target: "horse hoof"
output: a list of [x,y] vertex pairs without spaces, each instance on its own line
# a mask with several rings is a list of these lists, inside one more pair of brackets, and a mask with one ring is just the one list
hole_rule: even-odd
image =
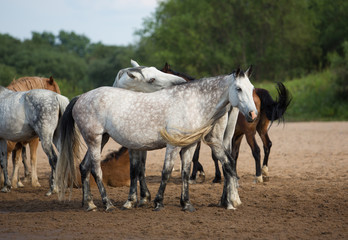
[[254,180],[254,183],[262,183],[263,181],[263,176],[262,175],[260,176],[256,176]]
[[190,179],[189,182],[189,184],[196,184],[197,183],[196,180]]
[[214,178],[213,183],[221,183],[221,178]]
[[4,186],[1,190],[1,192],[6,193],[10,192],[11,190],[11,186]]
[[181,210],[190,212],[194,212],[197,210],[190,204],[186,204],[186,206]]
[[134,208],[135,207],[135,203],[131,201],[127,200],[125,204],[123,205],[121,209],[124,210],[129,210]]
[[236,208],[231,204],[227,204],[226,209],[229,210],[236,210]]
[[24,186],[22,182],[20,180],[17,184],[17,185],[19,188],[23,188]]
[[87,203],[87,207],[86,211],[88,212],[93,211],[97,211],[97,207],[93,202],[89,202]]
[[239,200],[239,196],[236,200],[232,200],[232,207],[234,208],[229,208],[229,205],[227,205],[227,209],[232,209],[237,207],[241,205],[242,203],[240,199]]
[[144,198],[140,200],[138,206],[138,207],[142,207],[146,205],[150,202],[150,200],[146,198]]
[[41,187],[40,183],[38,182],[34,183],[33,181],[32,183],[32,187]]
[[263,182],[269,182],[270,179],[269,176],[263,176]]
[[202,183],[205,182],[205,173],[203,172],[202,171],[199,175],[200,181],[198,182]]
[[107,206],[105,210],[107,212],[113,212],[111,211],[115,210],[115,205],[114,207],[111,203],[111,205]]
[[51,190],[50,190],[44,195],[49,196],[51,196],[53,194]]
[[268,166],[263,166],[261,170],[262,171],[262,175],[267,176],[269,176],[269,173]]
[[164,209],[164,205],[159,203],[157,203],[156,202],[155,207],[153,211],[160,211]]

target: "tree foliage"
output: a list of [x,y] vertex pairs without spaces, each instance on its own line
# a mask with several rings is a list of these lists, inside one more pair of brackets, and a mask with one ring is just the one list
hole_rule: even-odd
[[234,0],[215,1],[209,0],[196,1],[192,0],[181,1],[175,0],[160,2],[153,18],[147,19],[144,24],[144,29],[138,32],[142,39],[140,43],[141,51],[149,44],[149,49],[156,49],[154,56],[146,55],[151,59],[155,58],[159,62],[169,61],[178,68],[199,76],[229,73],[238,65],[245,66],[255,63],[257,70],[256,79],[274,79],[294,76],[307,72],[314,66],[310,58],[315,56],[320,49],[316,43],[317,33],[314,20],[314,12],[308,11],[309,6],[307,1],[265,0],[252,1]]
[[[239,66],[245,69],[253,63],[255,71],[253,79],[257,81],[279,81],[301,76],[313,71],[318,71],[331,66],[339,76],[346,68],[347,51],[344,42],[348,40],[348,2],[344,0],[291,0],[200,0],[166,0],[159,2],[155,12],[144,21],[142,27],[135,33],[140,39],[136,44],[127,46],[106,46],[101,43],[92,43],[88,37],[71,32],[61,31],[56,35],[49,32],[33,32],[30,40],[21,41],[6,34],[0,34],[0,85],[6,85],[15,78],[33,75],[48,77],[52,75],[62,85],[63,93],[71,97],[76,94],[104,85],[111,85],[118,71],[128,66],[131,58],[137,60],[140,64],[162,68],[166,61],[177,70],[198,77],[209,76],[229,73]],[[335,79],[347,79],[341,76]],[[338,80],[337,85],[343,84]]]

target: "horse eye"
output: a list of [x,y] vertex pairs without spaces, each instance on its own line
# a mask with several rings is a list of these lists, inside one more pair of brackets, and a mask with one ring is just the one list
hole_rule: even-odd
[[239,87],[238,87],[235,89],[239,92],[242,92],[242,89]]
[[155,78],[152,78],[147,82],[152,83],[155,81]]

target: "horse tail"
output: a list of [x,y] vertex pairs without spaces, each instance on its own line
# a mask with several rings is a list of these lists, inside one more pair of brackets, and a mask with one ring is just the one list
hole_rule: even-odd
[[78,130],[75,126],[75,122],[72,115],[72,111],[75,104],[79,97],[79,95],[71,100],[66,108],[61,120],[59,131],[60,131],[60,141],[61,149],[57,164],[56,171],[57,184],[59,191],[58,196],[60,200],[64,198],[65,192],[69,186],[71,191],[74,183],[76,183],[75,163],[75,159],[78,158],[80,149],[80,142]]
[[256,89],[256,94],[260,97],[261,103],[261,112],[265,112],[267,119],[271,121],[271,125],[275,120],[282,121],[284,121],[284,115],[288,107],[292,100],[292,98],[289,92],[286,88],[283,83],[279,82],[278,82],[276,87],[278,95],[275,101],[272,98],[267,90],[263,89]]
[[58,123],[54,133],[53,141],[56,146],[58,150],[59,153],[60,151],[60,135],[59,128],[60,130],[61,119],[64,113],[66,108],[69,103],[69,99],[66,97],[59,94],[56,94],[56,99],[58,103],[59,107],[58,119]]

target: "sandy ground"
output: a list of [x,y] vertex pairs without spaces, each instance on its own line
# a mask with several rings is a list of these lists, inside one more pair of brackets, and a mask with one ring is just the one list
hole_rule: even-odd
[[[216,206],[222,193],[222,184],[212,184],[214,169],[209,147],[202,145],[200,161],[205,168],[207,176],[204,183],[190,186],[190,198],[197,211],[192,213],[181,211],[179,200],[181,188],[180,172],[174,172],[165,192],[165,210],[154,213],[152,205],[132,210],[120,210],[127,197],[128,187],[114,188],[108,187],[107,192],[118,209],[110,213],[104,212],[98,189],[92,190],[98,212],[85,212],[81,206],[81,189],[74,189],[71,201],[59,202],[56,195],[47,197],[49,168],[48,160],[39,148],[39,181],[43,187],[33,188],[28,184],[23,188],[0,194],[0,239],[186,239],[342,239],[348,239],[348,122],[309,122],[307,123],[287,123],[283,125],[273,125],[270,131],[270,136],[273,143],[269,162],[270,182],[258,184],[253,183],[253,176],[255,172],[254,162],[249,148],[243,139],[238,165],[240,184],[239,192],[242,204],[237,210],[227,210]],[[148,185],[153,198],[158,190],[164,155],[164,150],[149,152],[146,172]],[[119,148],[116,143],[109,141],[102,155]],[[176,170],[180,167],[179,158],[175,164]]]

